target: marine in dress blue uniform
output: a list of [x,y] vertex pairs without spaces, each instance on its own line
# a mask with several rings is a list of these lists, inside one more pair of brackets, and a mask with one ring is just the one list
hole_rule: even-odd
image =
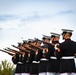
[[22,71],[21,72],[22,68],[22,66],[21,57],[22,59],[21,54],[16,54],[16,56],[12,57],[12,60],[15,65],[16,63],[16,66],[15,75],[21,75]]
[[72,34],[73,30],[63,29],[62,28],[63,33],[62,31],[62,36],[64,40],[64,42],[63,42],[59,45],[60,51],[59,53],[57,48],[55,48],[56,52],[56,56],[59,60],[60,58],[60,75],[76,75],[75,60],[74,62],[75,57],[74,59],[76,51],[76,42],[75,42],[72,40],[71,39]]
[[[47,54],[46,50],[48,50],[48,45],[43,43],[43,45],[41,46],[43,49],[43,50],[42,54],[43,52],[42,57],[40,60],[39,69],[39,75],[47,75],[47,67],[49,60],[49,58],[48,60],[46,54]],[[49,39],[48,38],[44,36],[43,39],[44,40],[42,41],[49,42]]]
[[52,44],[56,44],[56,43],[59,44],[59,42],[60,34],[55,33],[51,33],[51,43],[53,43],[49,45],[48,44],[48,48],[50,55],[50,60],[47,67],[47,75],[59,75],[59,66],[60,68],[59,64],[60,66],[60,61],[58,60],[57,59],[54,53],[55,51],[54,46]]

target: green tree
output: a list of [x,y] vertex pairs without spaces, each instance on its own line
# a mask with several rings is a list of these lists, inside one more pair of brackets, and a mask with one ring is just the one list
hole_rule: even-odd
[[0,75],[12,75],[12,73],[14,66],[12,63],[8,62],[6,61],[8,60],[5,60],[1,62],[0,67]]

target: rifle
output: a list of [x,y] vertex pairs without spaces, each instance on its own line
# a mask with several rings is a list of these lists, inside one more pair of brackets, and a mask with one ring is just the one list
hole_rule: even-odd
[[25,49],[20,49],[20,48],[14,45],[10,45],[22,51],[30,53],[29,52],[31,51],[29,51],[24,48]]
[[35,38],[36,40],[49,45],[55,46],[55,44],[43,41],[37,38]]
[[30,50],[31,50],[35,52],[36,50],[30,47],[23,46],[27,49]]
[[26,44],[23,44],[23,47],[29,50],[31,50],[35,52],[36,50],[30,47],[29,48],[30,42],[27,47]]
[[19,49],[17,46],[13,45],[10,46],[14,46],[12,47]]
[[24,54],[22,52],[12,49],[8,47],[7,46],[8,50],[7,51],[13,52],[17,54]]
[[0,48],[0,51],[7,53],[12,56],[15,55],[15,54],[8,52],[4,50],[1,50]]
[[38,49],[42,50],[44,49],[39,46],[34,45],[30,43],[30,45]]
[[34,38],[37,39],[39,41],[40,41],[46,44],[51,45],[57,48],[59,53],[60,51],[59,44],[55,44],[47,42],[40,40],[38,38]]

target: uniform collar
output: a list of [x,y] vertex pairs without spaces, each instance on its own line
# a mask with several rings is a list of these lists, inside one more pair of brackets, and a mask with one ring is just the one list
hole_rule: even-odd
[[70,39],[65,39],[65,41],[68,41],[72,39]]

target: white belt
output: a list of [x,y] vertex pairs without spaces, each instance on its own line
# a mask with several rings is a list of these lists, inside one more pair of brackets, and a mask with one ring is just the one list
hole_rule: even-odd
[[24,64],[22,62],[18,62],[18,64]]
[[66,57],[61,57],[61,59],[74,59],[74,56],[64,56]]
[[51,56],[50,59],[58,59],[55,57]]
[[75,69],[76,67],[76,56],[74,59],[75,65]]
[[40,60],[45,61],[49,61],[49,60],[45,58],[41,58]]
[[40,61],[32,61],[32,63],[40,63]]

